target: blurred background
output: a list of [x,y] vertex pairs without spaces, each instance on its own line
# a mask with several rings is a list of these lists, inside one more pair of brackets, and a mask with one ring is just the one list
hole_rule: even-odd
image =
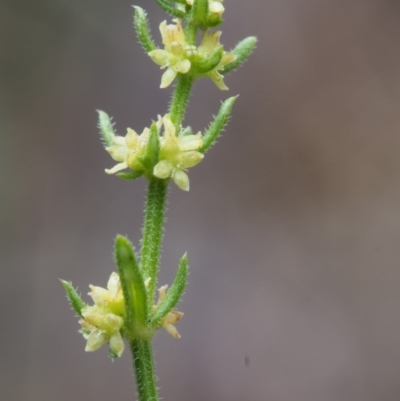
[[[187,251],[192,268],[188,290],[179,309],[186,313],[178,328],[183,337],[178,342],[161,330],[154,341],[161,394],[164,400],[223,401],[398,401],[400,397],[400,134],[400,2],[391,0],[227,0],[222,42],[229,48],[247,35],[259,36],[259,48],[244,67],[225,79],[231,91],[223,93],[206,80],[197,82],[186,120],[196,131],[205,128],[225,98],[240,93],[231,123],[219,144],[199,166],[190,171],[191,189],[187,194],[171,186],[160,284],[171,283],[181,255]],[[161,72],[142,51],[133,33],[131,0],[0,0],[0,221],[1,225],[0,258],[0,399],[6,401],[135,400],[135,391],[129,351],[112,364],[105,349],[86,355],[76,319],[68,306],[58,278],[70,279],[86,297],[89,283],[104,286],[114,268],[112,256],[113,239],[118,232],[139,243],[146,181],[127,183],[103,173],[115,164],[101,146],[96,127],[96,109],[102,109],[114,116],[120,135],[130,126],[139,132],[158,114],[165,114],[172,89],[159,90]],[[155,39],[160,43],[158,24],[167,17],[151,0],[135,0],[148,10]]]

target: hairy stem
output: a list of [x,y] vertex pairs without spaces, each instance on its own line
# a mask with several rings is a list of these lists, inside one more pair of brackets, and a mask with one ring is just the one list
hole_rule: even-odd
[[185,114],[193,83],[193,78],[185,74],[178,74],[178,81],[171,101],[169,113],[172,121],[177,129],[179,129],[179,125],[181,124]]
[[[157,275],[161,253],[166,204],[168,181],[155,178],[152,178],[149,183],[145,214],[139,268],[144,279],[150,278],[147,288],[148,311],[152,311],[157,282]],[[135,339],[130,343],[134,364],[136,381],[139,397],[139,401],[158,401],[158,396],[151,343],[151,339]],[[173,123],[178,129],[182,121],[185,113],[193,82],[193,78],[182,74],[178,76],[178,81],[172,99],[169,112]]]
[[151,278],[147,288],[149,311],[151,311],[154,299],[154,295],[156,287],[156,279],[161,253],[166,200],[167,194],[167,181],[154,178],[152,178],[149,184],[144,223],[140,261],[139,267],[144,279]]
[[157,390],[152,351],[151,340],[136,339],[130,343],[136,379],[139,401],[159,401]]

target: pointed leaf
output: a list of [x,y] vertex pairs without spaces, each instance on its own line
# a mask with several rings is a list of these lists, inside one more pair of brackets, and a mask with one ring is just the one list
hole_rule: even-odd
[[64,280],[60,280],[62,284],[63,285],[67,295],[67,297],[72,307],[79,316],[82,317],[81,310],[86,306],[88,306],[86,304],[81,298],[70,282],[68,282]]
[[116,135],[114,131],[114,123],[112,122],[112,118],[109,117],[108,114],[103,111],[99,110],[97,110],[98,114],[98,127],[100,131],[101,136],[104,147],[108,147],[113,145],[114,144],[112,138]]
[[231,63],[225,66],[223,70],[219,71],[224,75],[229,73],[241,66],[248,58],[254,50],[256,46],[257,42],[257,37],[248,37],[237,44],[237,46],[231,51],[237,58]]
[[131,339],[146,336],[145,330],[147,319],[147,305],[146,290],[144,282],[136,260],[133,248],[128,239],[120,235],[116,237],[115,246],[115,257],[125,302],[126,314],[126,335]]
[[135,11],[134,16],[134,26],[138,40],[144,50],[148,53],[151,51],[156,49],[156,45],[153,40],[151,36],[149,24],[147,17],[147,14],[145,10],[138,6],[134,6]]
[[143,171],[131,171],[129,172],[121,172],[116,174],[118,177],[124,180],[134,180],[141,177],[143,175]]
[[223,56],[224,51],[223,50],[223,46],[219,46],[213,54],[207,58],[202,60],[201,61],[197,63],[193,63],[194,69],[195,67],[196,72],[202,73],[206,73],[212,71],[220,62]]
[[237,97],[237,96],[226,99],[223,103],[217,115],[214,120],[206,131],[203,137],[203,145],[200,151],[204,153],[212,147],[216,142],[220,134],[227,124],[231,115],[232,109]]
[[153,171],[154,166],[158,163],[160,147],[159,139],[159,135],[157,125],[154,121],[150,128],[150,134],[147,146],[144,155],[138,157],[139,162],[149,171]]
[[177,304],[181,298],[185,290],[187,282],[188,271],[189,267],[186,253],[182,258],[180,262],[176,276],[172,285],[161,302],[158,306],[152,318],[151,323],[153,327],[157,326],[160,322]]
[[161,8],[168,13],[173,16],[177,18],[183,19],[185,16],[185,12],[181,11],[176,8],[169,2],[165,0],[156,0],[156,1]]

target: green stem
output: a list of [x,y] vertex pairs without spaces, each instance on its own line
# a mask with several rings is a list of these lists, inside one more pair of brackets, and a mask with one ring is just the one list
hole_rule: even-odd
[[196,44],[197,28],[195,25],[189,24],[188,24],[185,29],[185,36],[188,44],[190,45],[194,45]]
[[171,101],[169,113],[172,121],[178,130],[180,125],[181,124],[185,114],[193,83],[193,78],[186,74],[178,74],[178,81]]
[[161,252],[166,201],[168,184],[166,180],[161,180],[156,178],[152,178],[149,184],[145,215],[141,252],[139,267],[142,273],[143,279],[151,278],[147,288],[149,311],[151,311],[154,299],[154,295],[156,287],[156,280]]
[[130,343],[136,379],[139,401],[159,401],[157,390],[155,371],[154,367],[151,340],[136,339]]
[[[155,178],[151,178],[149,183],[144,222],[139,268],[144,279],[151,278],[147,288],[148,311],[152,311],[157,282],[157,275],[161,253],[166,204],[168,181]],[[158,395],[151,344],[151,339],[137,339],[130,342],[134,365],[137,388],[139,396],[139,401],[158,401]],[[178,129],[182,121],[185,113],[193,82],[193,78],[186,75],[180,75],[172,99],[169,113],[174,124]]]

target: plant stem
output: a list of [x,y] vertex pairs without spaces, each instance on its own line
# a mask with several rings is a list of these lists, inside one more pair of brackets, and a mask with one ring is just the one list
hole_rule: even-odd
[[188,44],[193,45],[195,45],[196,41],[197,31],[197,27],[194,25],[190,24],[186,26],[185,31],[185,36],[188,43]]
[[155,374],[151,344],[151,340],[135,339],[130,343],[133,361],[134,361],[134,367],[139,401],[159,401],[158,397]]
[[172,121],[178,130],[180,125],[181,124],[185,114],[193,83],[193,78],[186,74],[178,74],[178,81],[171,101],[169,113]]
[[152,178],[149,183],[145,214],[140,261],[139,268],[144,279],[151,278],[147,288],[149,312],[151,311],[154,299],[154,295],[156,287],[156,280],[161,252],[166,200],[168,181],[155,178]]
[[[166,204],[168,181],[155,178],[151,178],[149,185],[146,206],[141,250],[139,268],[144,279],[151,278],[147,288],[147,299],[149,312],[152,311],[157,282],[157,275],[161,253]],[[130,342],[134,366],[139,401],[158,401],[158,395],[151,343],[151,339],[137,338]],[[172,99],[169,112],[172,120],[178,130],[185,113],[193,82],[192,77],[180,74],[178,80]]]

